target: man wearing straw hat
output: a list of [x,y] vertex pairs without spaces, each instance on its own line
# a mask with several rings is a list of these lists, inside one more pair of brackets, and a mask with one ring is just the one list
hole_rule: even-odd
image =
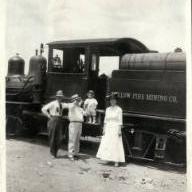
[[50,152],[52,156],[57,157],[57,153],[61,144],[62,136],[62,127],[63,129],[62,114],[63,107],[65,104],[63,103],[62,105],[62,101],[64,97],[63,92],[62,90],[58,90],[56,93],[56,100],[53,101],[43,106],[42,111],[49,119],[47,126],[48,126],[49,143],[50,147]]
[[68,104],[64,104],[64,108],[68,108],[68,117],[70,122],[69,125],[69,132],[68,151],[68,155],[69,159],[73,161],[75,156],[76,158],[79,152],[80,144],[80,138],[82,130],[82,123],[84,120],[84,116],[83,118],[84,113],[83,109],[81,107],[82,100],[80,96],[77,94],[76,94],[71,97],[71,102],[73,103]]

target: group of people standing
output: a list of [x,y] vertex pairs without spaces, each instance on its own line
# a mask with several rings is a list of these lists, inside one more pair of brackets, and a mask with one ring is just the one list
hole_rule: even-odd
[[[81,97],[77,94],[73,95],[70,103],[66,103],[62,102],[64,97],[63,91],[59,90],[56,94],[56,100],[53,101],[43,106],[42,111],[49,119],[48,124],[48,131],[50,147],[50,152],[53,157],[57,158],[57,153],[60,147],[62,138],[63,138],[62,134],[63,124],[62,117],[63,109],[68,109],[68,113],[69,125],[68,129],[69,134],[68,147],[68,156],[70,160],[74,161],[78,156],[79,151],[80,147],[80,138],[82,131],[82,124],[84,121],[84,115],[86,118],[86,122],[91,123],[96,123],[96,115],[97,101],[94,97],[94,93],[91,89],[87,94],[87,99],[83,102]],[[99,148],[96,157],[106,161],[113,161],[115,166],[119,166],[119,162],[125,162],[125,158],[122,139],[122,131],[121,133],[122,125],[122,109],[117,105],[117,101],[118,97],[117,94],[112,94],[108,96],[110,102],[110,106],[106,109],[104,121],[103,134]]]

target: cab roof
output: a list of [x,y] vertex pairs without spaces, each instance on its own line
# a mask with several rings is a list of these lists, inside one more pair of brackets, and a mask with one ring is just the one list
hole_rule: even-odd
[[137,40],[132,38],[104,38],[100,39],[87,39],[69,40],[59,41],[55,41],[48,43],[49,47],[58,49],[73,48],[78,48],[89,47],[96,48],[102,52],[106,50],[110,51],[109,50],[110,48],[114,50],[119,53],[144,53],[151,52],[144,44]]

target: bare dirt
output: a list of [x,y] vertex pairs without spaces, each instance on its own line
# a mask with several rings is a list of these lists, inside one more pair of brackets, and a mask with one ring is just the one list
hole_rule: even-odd
[[50,156],[46,138],[37,138],[33,139],[11,139],[7,140],[7,192],[77,192],[81,191],[86,192],[140,192],[186,192],[186,174],[180,171],[173,169],[165,168],[163,169],[153,165],[144,163],[128,163],[116,168],[111,164],[107,164],[95,158],[97,147],[91,143],[86,143],[81,145],[81,150],[80,159],[73,162],[69,160],[68,161],[66,147],[59,151],[59,159],[54,159]]

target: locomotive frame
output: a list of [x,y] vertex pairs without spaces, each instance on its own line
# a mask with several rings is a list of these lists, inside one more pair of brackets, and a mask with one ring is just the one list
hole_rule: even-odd
[[[11,84],[7,81],[6,88],[7,130],[9,132],[10,124],[14,124],[23,129],[24,128],[32,134],[37,131],[46,133],[46,119],[41,113],[41,108],[43,104],[51,100],[56,91],[60,89],[69,97],[76,92],[84,98],[88,89],[93,89],[99,104],[97,112],[97,124],[83,124],[83,136],[101,136],[102,130],[102,125],[104,114],[104,110],[108,103],[105,98],[108,92],[118,92],[120,99],[119,105],[123,108],[123,119],[124,123],[123,134],[123,141],[127,158],[133,158],[168,163],[173,165],[184,166],[186,162],[186,151],[185,120],[186,100],[185,95],[186,77],[185,60],[182,53],[179,53],[162,55],[153,50],[149,50],[146,46],[137,40],[130,38],[115,38],[111,39],[74,40],[68,41],[57,41],[48,43],[49,48],[48,55],[48,70],[45,69],[46,62],[42,55],[42,46],[40,55],[32,58],[30,62],[31,67],[27,79],[32,77],[32,79],[27,87],[27,91],[21,91],[14,93],[19,97],[9,97],[15,90],[15,85],[19,85],[19,89],[24,90],[20,83]],[[114,70],[111,79],[103,74],[99,76],[99,58],[103,56],[115,56],[119,57],[119,70]],[[155,98],[164,101],[168,95],[173,101],[175,96],[179,98],[178,103],[161,102],[153,100]],[[61,59],[56,61],[54,54],[60,54]],[[13,75],[8,75],[7,78],[11,79]],[[26,79],[23,73],[20,77]],[[167,57],[171,58],[169,63]],[[128,65],[125,69],[123,65]],[[148,101],[145,100],[148,96]],[[35,67],[36,65],[41,67]]]

